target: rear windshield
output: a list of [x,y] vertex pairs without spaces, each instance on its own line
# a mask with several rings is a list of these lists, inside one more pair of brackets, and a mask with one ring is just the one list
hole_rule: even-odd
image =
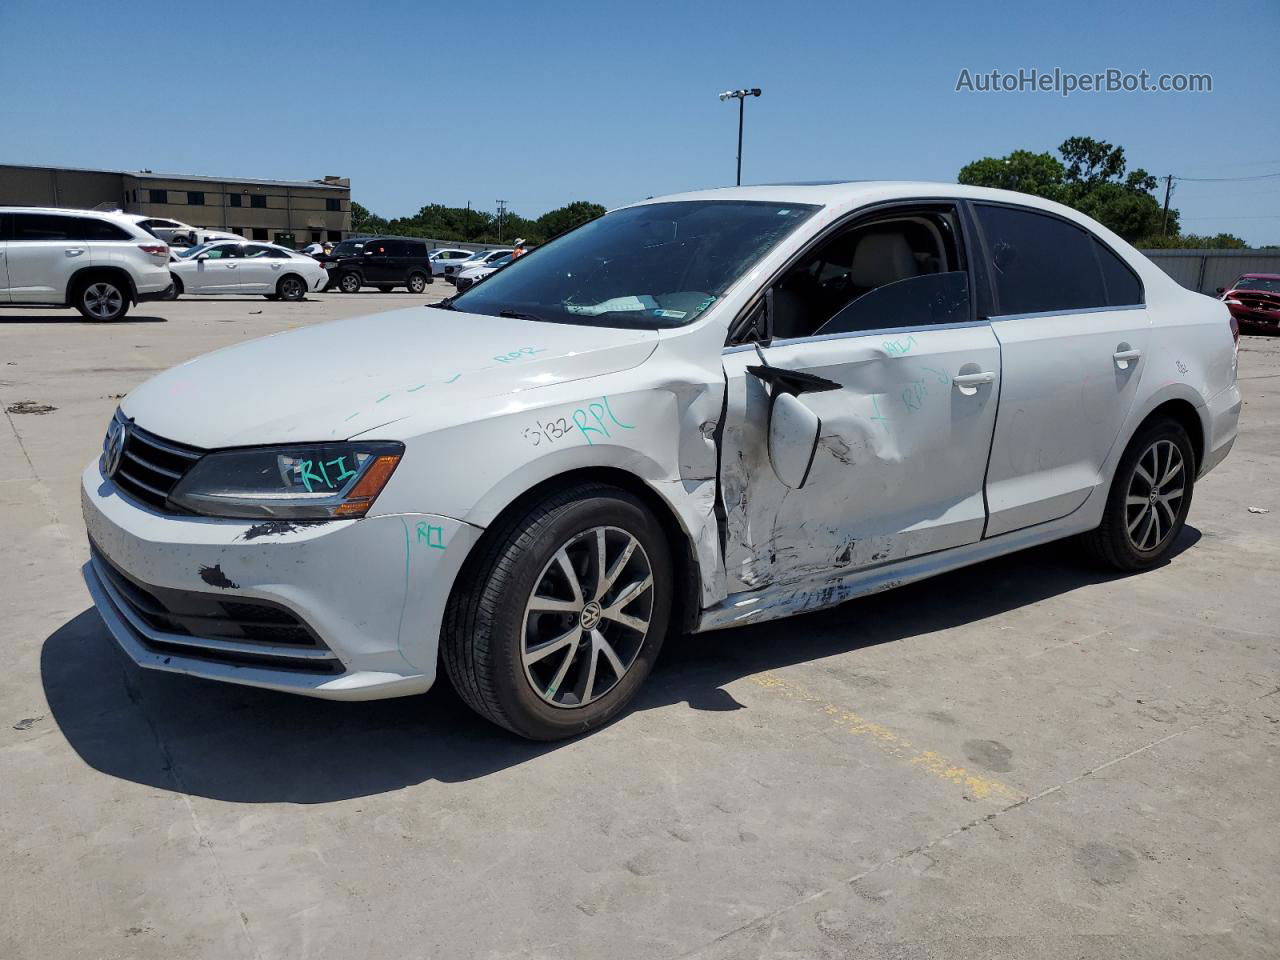
[[648,329],[682,326],[691,322],[708,309],[749,268],[817,210],[817,206],[732,200],[662,202],[625,208],[596,219],[515,260],[454,300],[455,309],[486,315],[515,314],[549,322]]

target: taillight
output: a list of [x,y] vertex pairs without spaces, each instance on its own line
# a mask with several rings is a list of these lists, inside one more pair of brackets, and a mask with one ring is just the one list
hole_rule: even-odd
[[139,249],[150,255],[167,257],[169,252],[169,247],[164,244],[138,244]]

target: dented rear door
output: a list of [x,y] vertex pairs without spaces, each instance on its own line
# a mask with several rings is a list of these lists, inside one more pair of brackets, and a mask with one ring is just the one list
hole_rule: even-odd
[[[851,571],[979,541],[986,518],[983,483],[994,427],[1000,375],[1000,346],[988,322],[970,322],[942,326],[816,337],[726,349],[723,359],[728,392],[722,444],[721,488],[729,594]],[[800,399],[822,419],[819,443],[805,487],[793,491],[779,481],[768,458],[768,389],[745,368],[762,363],[813,374],[840,383],[840,389],[802,395]]]

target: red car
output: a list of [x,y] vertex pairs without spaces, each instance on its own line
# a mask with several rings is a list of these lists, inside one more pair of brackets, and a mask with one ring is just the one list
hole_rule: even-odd
[[1280,274],[1247,273],[1239,277],[1229,289],[1219,291],[1231,314],[1242,327],[1263,328],[1272,332],[1280,331]]

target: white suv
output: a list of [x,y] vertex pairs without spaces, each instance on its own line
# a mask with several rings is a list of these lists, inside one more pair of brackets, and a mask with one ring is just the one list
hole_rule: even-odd
[[85,210],[24,207],[0,207],[0,304],[59,304],[76,307],[88,320],[115,321],[125,316],[131,304],[162,297],[171,283],[168,246],[123,215]]

